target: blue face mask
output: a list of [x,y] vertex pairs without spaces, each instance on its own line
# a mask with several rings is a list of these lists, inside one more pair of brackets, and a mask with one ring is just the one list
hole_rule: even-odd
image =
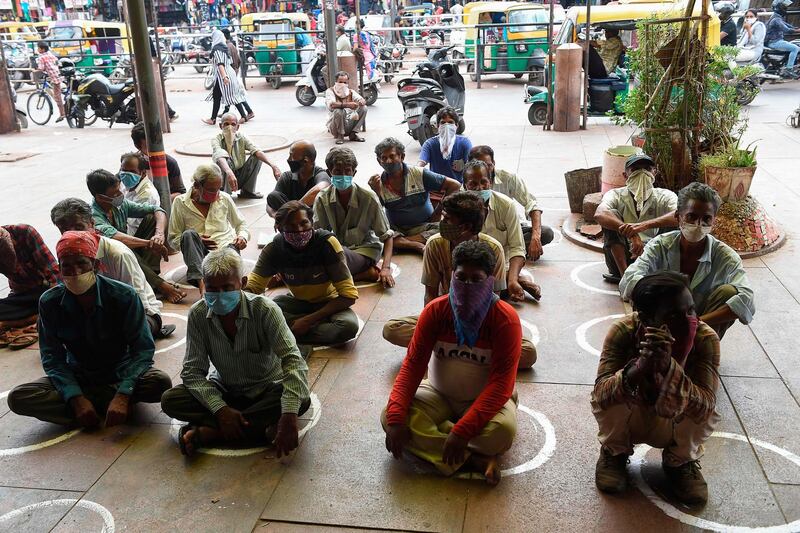
[[344,190],[349,189],[352,185],[353,176],[343,175],[332,175],[331,178],[331,182],[334,187],[338,190]]
[[485,190],[477,191],[481,197],[484,202],[489,201],[492,191],[491,189],[489,189]]
[[205,292],[204,297],[206,303],[213,313],[217,315],[226,315],[232,312],[240,302],[241,295],[241,291],[237,290],[233,291],[211,292]]
[[135,187],[139,183],[141,179],[140,175],[132,172],[126,171],[120,171],[118,176],[123,185],[129,190]]

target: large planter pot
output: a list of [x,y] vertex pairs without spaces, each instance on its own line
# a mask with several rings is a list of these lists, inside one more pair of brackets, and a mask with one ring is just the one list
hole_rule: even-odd
[[601,179],[602,185],[601,192],[604,194],[610,190],[624,186],[626,182],[624,174],[626,160],[631,156],[642,153],[642,149],[634,146],[625,145],[608,148],[604,153],[602,172]]
[[723,202],[738,201],[744,200],[748,195],[752,180],[757,167],[719,167],[707,166],[705,169],[705,183],[717,191]]
[[584,197],[588,194],[600,192],[600,185],[601,167],[594,167],[587,169],[576,169],[565,173],[565,179],[570,209],[571,213],[583,213],[583,203]]

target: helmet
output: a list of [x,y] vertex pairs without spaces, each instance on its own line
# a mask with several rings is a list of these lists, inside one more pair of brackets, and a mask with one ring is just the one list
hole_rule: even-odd
[[776,12],[781,15],[785,15],[787,11],[788,6],[792,5],[792,0],[773,0],[772,4],[772,8],[774,12]]
[[[727,20],[735,11],[735,7],[732,3],[728,2],[722,2],[716,5],[716,10],[720,18],[720,19]],[[776,0],[774,1],[780,1]]]

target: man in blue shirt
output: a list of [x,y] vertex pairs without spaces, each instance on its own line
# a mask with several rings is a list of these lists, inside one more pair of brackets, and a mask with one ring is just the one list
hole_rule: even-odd
[[63,283],[46,291],[40,299],[38,329],[42,365],[47,376],[12,389],[8,397],[8,406],[14,413],[61,425],[74,425],[89,428],[99,426],[104,414],[106,427],[126,423],[133,402],[159,403],[162,394],[171,387],[171,379],[166,373],[153,368],[154,341],[146,321],[142,303],[132,287],[96,274],[98,236],[89,232],[66,231],[56,246]]
[[788,32],[795,32],[796,28],[786,22],[784,18],[787,13],[787,7],[793,2],[790,0],[774,0],[772,4],[773,9],[773,13],[767,24],[765,40],[765,45],[772,49],[784,51],[789,53],[787,63],[781,74],[796,79],[799,75],[793,70],[800,47],[785,40],[784,36]]
[[438,136],[428,139],[423,145],[420,156],[419,166],[423,167],[428,165],[432,172],[443,175],[463,183],[463,169],[469,157],[469,153],[472,148],[472,143],[468,138],[456,133],[460,118],[457,110],[452,107],[444,107],[437,112]]
[[368,184],[378,196],[385,209],[391,228],[395,233],[394,246],[399,249],[409,249],[422,253],[427,239],[438,231],[439,210],[434,208],[431,202],[430,193],[441,191],[445,196],[460,190],[461,184],[455,180],[419,167],[410,167],[404,163],[405,147],[399,140],[390,137],[383,140],[376,146],[375,151],[379,163],[384,169],[383,174],[371,176]]

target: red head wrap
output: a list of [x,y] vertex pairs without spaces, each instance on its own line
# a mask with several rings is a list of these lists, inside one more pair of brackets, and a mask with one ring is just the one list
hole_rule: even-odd
[[98,238],[93,232],[85,231],[65,231],[56,246],[57,256],[60,258],[77,255],[87,257],[94,260],[96,258],[98,247]]

